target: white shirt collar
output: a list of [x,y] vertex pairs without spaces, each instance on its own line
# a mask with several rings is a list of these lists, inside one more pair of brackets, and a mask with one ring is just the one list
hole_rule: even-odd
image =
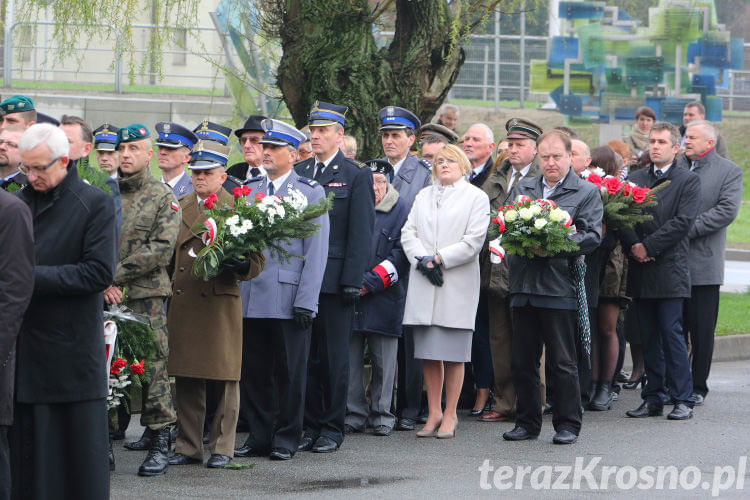
[[553,194],[557,187],[558,187],[563,183],[564,179],[564,178],[557,182],[554,186],[550,187],[548,185],[545,179],[542,176],[543,193],[543,197],[546,199]]
[[169,181],[164,181],[164,177],[162,175],[161,182],[168,184],[173,190],[176,186],[182,179],[186,174],[184,171],[182,173]]
[[268,179],[269,183],[273,183],[274,187],[274,193],[277,194],[286,181],[290,175],[291,173],[291,168],[287,173],[283,175],[272,181],[269,177]]
[[[405,161],[408,156],[408,152],[407,155],[395,164],[392,164],[393,170],[393,176],[397,175],[400,169],[403,165]],[[390,159],[389,162],[390,164]]]
[[670,169],[673,164],[674,163],[670,163],[670,164],[664,167],[660,168],[657,168],[654,164],[654,171],[659,170],[661,171],[663,175],[662,176],[667,174],[668,170]]
[[260,165],[256,167],[250,166],[248,163],[248,167],[245,180],[248,180],[254,177],[251,172],[253,168],[257,168],[260,172],[259,175],[263,176],[267,175],[266,171],[262,165]]
[[334,154],[325,160],[320,160],[317,156],[317,154],[314,158],[316,163],[322,162],[325,166],[326,167],[330,164],[336,155],[338,154],[339,150],[337,150],[337,151],[333,153]]

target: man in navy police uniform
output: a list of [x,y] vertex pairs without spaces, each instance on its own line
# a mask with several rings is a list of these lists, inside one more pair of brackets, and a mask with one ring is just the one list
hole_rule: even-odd
[[171,188],[176,198],[180,198],[193,192],[191,176],[186,173],[186,166],[191,158],[191,152],[198,139],[195,134],[185,127],[173,122],[159,122],[154,126],[159,135],[156,141],[158,162],[158,166],[162,172],[161,180]]
[[333,207],[329,213],[330,225],[328,257],[319,300],[319,313],[313,322],[305,407],[304,434],[298,449],[322,453],[336,451],[343,441],[348,385],[349,347],[354,315],[354,306],[358,299],[374,225],[374,192],[371,172],[360,163],[345,157],[338,147],[344,133],[346,107],[316,101],[309,114],[308,121],[314,157],[296,164],[295,169],[300,176],[312,178],[322,185],[327,195],[333,193]]

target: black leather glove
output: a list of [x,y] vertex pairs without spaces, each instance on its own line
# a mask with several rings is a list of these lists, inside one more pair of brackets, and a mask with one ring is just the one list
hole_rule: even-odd
[[294,307],[293,310],[294,320],[297,326],[302,329],[308,329],[312,325],[313,317],[313,312],[307,309],[298,307]]
[[225,270],[233,272],[239,275],[243,275],[247,273],[250,269],[250,260],[242,260],[235,258],[231,258],[222,262],[221,267]]
[[355,287],[348,287],[346,286],[341,288],[341,295],[342,303],[346,306],[352,306],[356,304],[359,300],[360,294],[360,289]]
[[[425,257],[418,257],[417,268],[434,286],[442,286],[444,282],[442,270],[438,264],[434,260],[434,256],[429,256]],[[427,264],[432,261],[433,267],[428,267]]]

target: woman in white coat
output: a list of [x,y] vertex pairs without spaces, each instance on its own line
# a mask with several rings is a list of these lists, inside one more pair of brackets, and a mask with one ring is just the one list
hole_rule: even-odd
[[[470,360],[472,334],[479,297],[480,281],[478,256],[488,230],[490,206],[487,195],[466,180],[466,176],[471,170],[469,160],[461,149],[453,145],[447,145],[436,154],[433,168],[434,184],[421,190],[415,200],[407,221],[402,230],[401,243],[412,268],[410,275],[405,308],[404,324],[414,326],[415,358],[423,360],[424,379],[427,387],[429,414],[426,424],[417,436],[447,438],[454,437],[457,424],[456,408],[464,376],[464,363]],[[441,397],[444,380],[447,400],[445,411],[441,411]]]

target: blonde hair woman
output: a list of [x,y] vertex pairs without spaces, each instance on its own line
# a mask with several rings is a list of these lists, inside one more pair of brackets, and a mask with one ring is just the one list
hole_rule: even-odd
[[[464,374],[464,363],[470,360],[472,336],[479,296],[480,281],[478,255],[484,242],[489,222],[489,199],[485,193],[468,182],[466,176],[472,170],[469,160],[461,149],[454,145],[447,145],[435,155],[433,171],[434,184],[421,190],[415,200],[407,221],[402,230],[401,243],[412,268],[405,306],[404,324],[414,326],[415,358],[423,360],[424,379],[427,387],[429,414],[424,428],[417,433],[419,437],[454,438],[457,424],[456,408]],[[444,382],[446,393],[446,408],[441,410],[441,395]]]

